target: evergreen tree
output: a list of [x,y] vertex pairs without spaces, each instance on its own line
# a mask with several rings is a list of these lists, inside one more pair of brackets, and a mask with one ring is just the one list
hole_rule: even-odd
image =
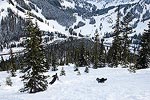
[[77,71],[79,66],[79,52],[80,52],[78,48],[76,48],[75,51],[75,66],[74,71]]
[[85,56],[85,52],[84,43],[82,41],[80,48],[78,61],[78,65],[81,67],[88,65],[87,64]]
[[91,55],[89,51],[87,49],[86,51],[86,58],[87,66],[90,67],[91,61]]
[[0,69],[0,70],[5,71],[7,70],[6,62],[4,60],[3,56],[1,56]]
[[95,34],[95,38],[94,49],[93,47],[94,51],[93,49],[94,53],[93,52],[94,59],[94,63],[93,68],[96,69],[98,68],[98,61],[99,63],[98,57],[99,53],[98,55],[98,49],[99,39],[98,30],[96,30]]
[[44,50],[44,46],[42,44],[42,34],[37,25],[37,22],[36,25],[33,24],[29,18],[27,29],[27,35],[28,37],[26,47],[26,51],[24,55],[24,66],[22,70],[22,72],[25,74],[22,77],[22,81],[24,81],[24,88],[21,89],[21,93],[22,92],[26,91],[30,93],[34,93],[46,90],[48,85],[48,84],[47,80],[46,80],[48,76],[44,75],[43,73],[47,72],[49,67],[48,66],[47,62],[45,58]]
[[111,62],[111,66],[114,67],[114,66],[117,67],[119,63],[119,62],[121,59],[121,53],[122,47],[120,34],[121,30],[120,25],[120,6],[118,6],[117,13],[117,18],[115,28],[114,35],[114,39],[112,43],[112,45],[109,50],[108,53],[108,60],[110,64]]
[[105,65],[105,48],[103,43],[104,41],[104,39],[101,39],[100,48],[99,57],[100,67],[104,67]]
[[141,40],[141,44],[140,42],[141,48],[139,54],[139,56],[137,60],[136,66],[134,66],[138,69],[148,68],[150,65],[150,21],[148,25],[148,30],[144,30],[146,31],[144,32],[142,37]]
[[69,52],[67,47],[65,47],[64,55],[64,59],[65,65],[68,65],[69,63]]
[[[56,56],[54,54],[52,54],[52,71],[57,71],[58,69],[57,69],[57,60],[56,60]],[[54,53],[54,52],[53,52]]]
[[69,50],[67,48],[65,55],[66,53],[66,65],[68,65],[70,61],[70,59]]
[[129,64],[130,51],[129,48],[130,41],[128,35],[129,34],[133,33],[132,27],[128,25],[130,24],[128,23],[132,20],[130,20],[132,15],[131,14],[127,14],[123,19],[122,23],[121,21],[122,26],[122,30],[121,30],[123,34],[122,39],[122,52],[121,59],[122,63],[126,68],[128,63]]
[[60,60],[59,65],[62,66],[64,65],[63,57],[61,57]]
[[9,70],[10,68],[11,77],[15,77],[16,76],[16,72],[15,74],[16,70],[16,66],[15,59],[13,55],[12,49],[10,49],[10,63]]
[[120,47],[121,49],[120,45],[121,47],[119,39],[115,38],[112,44],[112,48],[111,46],[108,52],[109,58],[108,58],[110,62],[108,63],[111,63],[112,68],[113,67],[115,67],[113,66],[118,67],[119,61],[119,59],[121,55],[120,54],[120,49],[121,51]]

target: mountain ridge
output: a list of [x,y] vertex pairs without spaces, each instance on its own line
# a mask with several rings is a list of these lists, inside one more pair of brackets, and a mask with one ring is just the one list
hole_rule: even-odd
[[[121,6],[120,10],[122,17],[121,15],[122,18],[126,16],[126,15],[130,13],[133,15],[131,19],[130,25],[135,29],[137,34],[142,33],[147,24],[149,19],[150,19],[150,0],[114,0],[116,1],[110,0],[21,0],[23,1],[17,0],[4,0],[0,2],[1,8],[0,6],[1,11],[1,15],[0,20],[4,19],[5,17],[10,15],[10,12],[14,13],[14,17],[19,16],[23,19],[22,20],[26,18],[26,14],[27,12],[31,12],[34,19],[33,21],[37,20],[39,26],[41,30],[45,31],[54,32],[58,32],[67,36],[72,36],[78,37],[80,36],[93,37],[96,29],[98,29],[99,34],[100,32],[101,38],[106,32],[112,33],[113,31],[113,27],[115,23],[116,19],[116,14],[117,16],[116,10],[119,4]],[[5,37],[3,36],[6,35],[7,28],[3,33],[1,28],[0,30],[1,34],[0,38]],[[18,31],[19,33],[15,32],[11,32],[11,30],[8,31],[13,34],[22,34]],[[20,28],[19,30],[23,30],[24,25],[21,25],[22,29]],[[16,21],[13,23],[17,23],[17,21],[19,20],[14,18]],[[10,20],[6,20],[6,23],[9,23]],[[23,20],[19,23],[23,24]],[[2,24],[0,26],[2,29]],[[18,36],[21,37],[22,35]],[[15,24],[14,27],[16,27]]]

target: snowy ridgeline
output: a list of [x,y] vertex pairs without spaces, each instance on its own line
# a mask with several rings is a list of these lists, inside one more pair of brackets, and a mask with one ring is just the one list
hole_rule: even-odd
[[[4,60],[8,60],[10,57],[10,49],[5,48],[5,50],[4,48],[1,52],[0,50],[0,56],[1,54]],[[16,48],[12,48],[13,53],[17,53],[15,55],[19,52],[21,52],[26,48],[20,47],[14,47]],[[1,57],[0,59],[1,61]]]
[[[6,86],[5,83],[6,77],[9,75],[5,72],[0,72],[0,85],[1,83],[0,90],[0,100],[149,100],[150,98],[150,78],[149,80],[150,74],[150,69],[148,69],[140,70],[135,73],[130,73],[126,70],[128,69],[118,68],[105,68],[94,70],[96,69],[89,68],[89,73],[85,73],[84,70],[86,68],[79,68],[81,75],[77,75],[77,72],[72,71],[74,70],[73,65],[69,65],[71,66],[63,66],[66,74],[66,76],[59,76],[59,80],[55,80],[57,81],[52,85],[49,85],[48,89],[46,91],[33,94],[23,93],[19,93],[19,89],[23,87],[23,83],[22,83],[20,78],[19,78],[21,75],[18,70],[17,75],[17,77],[12,78],[12,83],[13,81],[12,87],[10,86]],[[103,77],[108,79],[105,83],[98,83],[95,78],[101,78]],[[49,71],[47,74],[51,76],[55,74],[56,72]],[[58,72],[57,70],[58,75],[60,75],[61,67],[60,65]],[[52,76],[48,79],[49,83],[52,79]]]

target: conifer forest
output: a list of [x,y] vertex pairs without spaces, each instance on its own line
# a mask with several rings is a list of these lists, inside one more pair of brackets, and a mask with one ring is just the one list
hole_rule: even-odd
[[149,100],[150,96],[150,17],[150,0],[1,0],[0,3],[0,100],[79,100]]

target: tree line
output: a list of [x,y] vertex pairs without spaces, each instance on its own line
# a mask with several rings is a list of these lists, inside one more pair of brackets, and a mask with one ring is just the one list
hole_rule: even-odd
[[12,78],[16,76],[15,72],[19,68],[23,74],[24,72],[24,74],[21,78],[24,83],[24,87],[19,91],[23,92],[26,91],[30,93],[34,93],[46,90],[48,86],[48,84],[47,80],[48,76],[43,74],[49,70],[56,71],[58,66],[61,65],[68,65],[69,63],[73,63],[78,70],[78,67],[82,67],[86,66],[86,71],[88,71],[88,68],[92,66],[93,69],[102,68],[108,66],[114,68],[118,67],[120,65],[124,67],[130,68],[131,71],[136,69],[149,68],[150,58],[150,22],[148,25],[148,30],[145,30],[140,40],[140,48],[137,54],[136,52],[136,48],[133,50],[130,49],[131,45],[131,41],[128,35],[133,33],[133,30],[129,23],[131,22],[130,17],[132,17],[132,14],[127,14],[121,21],[120,11],[118,6],[117,13],[117,18],[116,23],[114,27],[114,34],[112,43],[113,44],[108,47],[104,45],[104,39],[100,39],[99,36],[98,32],[96,29],[94,40],[85,38],[79,39],[73,38],[69,38],[64,41],[58,41],[48,45],[43,43],[42,40],[42,33],[38,27],[37,23],[33,24],[31,20],[27,20],[26,23],[26,33],[27,40],[24,46],[26,50],[23,55],[18,56],[14,57],[14,56],[11,49],[10,50],[10,60],[6,61],[5,62],[2,56],[1,61],[1,70],[6,70],[11,73]]

